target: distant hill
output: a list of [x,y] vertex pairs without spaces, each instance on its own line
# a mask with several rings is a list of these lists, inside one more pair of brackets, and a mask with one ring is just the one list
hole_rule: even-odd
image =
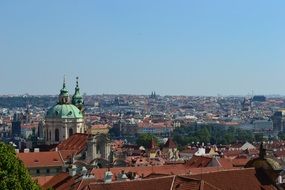
[[48,107],[54,105],[57,100],[57,96],[10,96],[4,96],[0,97],[0,107],[9,108],[24,107],[31,106],[44,107]]

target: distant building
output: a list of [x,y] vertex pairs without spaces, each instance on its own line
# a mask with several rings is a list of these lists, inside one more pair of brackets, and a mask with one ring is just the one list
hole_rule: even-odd
[[254,96],[252,99],[253,102],[262,102],[266,101],[266,97],[262,95],[256,95],[258,96]]
[[11,127],[5,124],[0,124],[0,139],[2,139],[9,138],[11,133]]
[[170,137],[175,127],[174,126],[172,122],[168,121],[164,122],[155,123],[149,122],[139,122],[138,124],[137,133],[140,134],[148,133],[151,134],[161,137]]
[[257,120],[253,121],[254,130],[257,131],[272,131],[273,129],[273,122],[270,120]]
[[243,102],[242,103],[242,111],[251,111],[251,102],[252,104],[251,99],[245,98],[244,98]]
[[27,168],[32,176],[53,176],[63,171],[64,167],[64,161],[61,156],[59,151],[39,152],[39,150],[35,150],[35,152],[29,152],[29,151],[22,153],[18,153],[17,156],[20,160],[22,160],[24,164]]
[[12,125],[12,136],[14,137],[18,136],[16,137],[19,137],[21,133],[21,114],[19,113],[15,113],[13,118]]
[[151,93],[150,98],[152,99],[156,99],[157,97],[156,92],[154,91],[152,92]]
[[278,110],[280,111],[276,111],[272,117],[273,125],[273,130],[276,132],[284,131],[285,123],[285,110]]
[[110,128],[111,128],[108,124],[102,125],[104,124],[94,124],[96,125],[92,125],[88,130],[88,134],[96,135],[97,134],[108,134]]

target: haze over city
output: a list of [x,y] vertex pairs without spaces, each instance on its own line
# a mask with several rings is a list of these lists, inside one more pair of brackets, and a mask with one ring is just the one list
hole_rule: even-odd
[[68,88],[73,90],[75,83],[75,77],[79,76],[79,83],[85,93],[89,94],[149,94],[152,90],[162,95],[245,95],[253,92],[257,94],[285,94],[284,61],[285,28],[283,21],[285,16],[284,7],[285,1],[242,1],[230,2],[225,0],[219,1],[148,1],[137,1],[126,0],[118,1],[0,1],[0,68],[0,94],[58,94],[58,89],[62,86],[63,75],[66,75]]

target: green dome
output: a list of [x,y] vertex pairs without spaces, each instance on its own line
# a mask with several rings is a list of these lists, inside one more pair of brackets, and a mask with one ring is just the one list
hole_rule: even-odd
[[61,118],[72,119],[83,118],[83,115],[81,111],[75,106],[71,104],[58,104],[54,106],[47,111],[46,118]]

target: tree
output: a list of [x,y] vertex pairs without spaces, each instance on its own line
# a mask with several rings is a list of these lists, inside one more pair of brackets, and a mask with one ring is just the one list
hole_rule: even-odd
[[279,132],[278,134],[278,138],[282,140],[285,140],[285,133],[283,132]]
[[263,133],[256,133],[254,136],[256,142],[262,142],[264,140],[263,135]]
[[204,142],[206,143],[210,142],[211,135],[208,129],[206,128],[208,127],[203,127],[197,132],[197,136],[199,137],[200,142]]
[[244,142],[248,141],[250,142],[254,141],[254,136],[252,132],[252,131],[234,127],[228,127],[220,125],[216,125],[200,124],[202,125],[190,126],[183,126],[179,128],[176,128],[173,133],[173,137],[177,144],[182,147],[193,142],[198,142],[196,141],[214,144],[226,144],[238,142]]
[[23,164],[17,157],[13,147],[2,142],[0,142],[0,190],[6,190],[10,189],[25,190],[27,189],[32,190],[39,190],[40,188],[36,182],[32,180],[31,176],[29,175],[28,171]]
[[151,148],[151,142],[153,138],[156,143],[158,142],[156,137],[154,135],[146,133],[143,134],[140,134],[138,138],[137,139],[137,145],[142,146],[144,146],[146,148]]

